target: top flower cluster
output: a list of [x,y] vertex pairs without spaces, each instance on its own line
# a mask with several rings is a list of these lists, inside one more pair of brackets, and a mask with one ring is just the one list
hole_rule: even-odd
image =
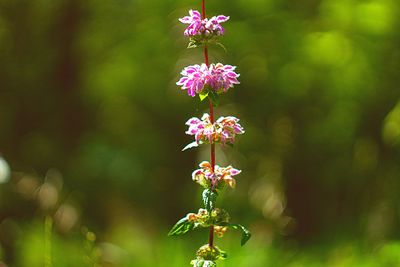
[[179,21],[185,24],[190,24],[185,30],[183,34],[190,37],[199,36],[205,36],[209,37],[223,35],[224,33],[224,29],[221,24],[229,19],[229,16],[220,15],[218,16],[214,16],[209,19],[206,18],[202,19],[200,12],[196,10],[190,10],[189,15],[179,19]]

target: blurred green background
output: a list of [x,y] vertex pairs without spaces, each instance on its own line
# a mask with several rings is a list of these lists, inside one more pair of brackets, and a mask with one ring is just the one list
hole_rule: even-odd
[[[182,34],[185,27],[176,20],[186,15],[189,8],[200,9],[200,1],[115,0],[111,1],[77,0],[0,0],[0,152],[12,170],[9,181],[5,180],[6,166],[2,163],[0,193],[0,266],[53,266],[57,267],[72,266],[188,266],[197,248],[207,242],[207,230],[194,232],[181,238],[166,238],[169,228],[188,212],[196,211],[200,205],[200,188],[191,181],[191,173],[202,160],[208,159],[208,148],[180,152],[192,139],[184,133],[186,119],[207,112],[207,104],[189,96],[175,85],[183,66],[203,62],[202,52],[198,49],[185,49],[188,41]],[[230,211],[234,221],[248,226],[254,235],[245,247],[240,248],[239,233],[231,232],[216,243],[230,255],[220,266],[284,266],[295,267],[400,266],[400,76],[400,4],[398,0],[253,0],[211,1],[206,2],[208,15],[230,15],[222,42],[228,48],[211,47],[209,60],[238,66],[241,84],[225,94],[215,114],[239,116],[246,132],[232,148],[217,149],[217,164],[232,164],[243,171],[237,180],[237,190],[226,190],[217,205]]]

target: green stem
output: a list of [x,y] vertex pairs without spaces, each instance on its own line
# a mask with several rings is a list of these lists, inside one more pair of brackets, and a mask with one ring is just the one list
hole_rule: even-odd
[[44,238],[45,236],[44,245],[44,267],[52,267],[52,241],[51,243],[52,236],[53,218],[52,220],[51,216],[47,215],[45,218],[44,229]]

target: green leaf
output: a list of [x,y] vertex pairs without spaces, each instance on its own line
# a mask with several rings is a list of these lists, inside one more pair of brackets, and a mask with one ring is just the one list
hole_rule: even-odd
[[210,98],[212,102],[214,107],[218,106],[219,104],[219,94],[216,92],[212,90],[210,90],[208,95]]
[[202,45],[202,40],[197,38],[192,37],[192,38],[189,39],[189,43],[187,48],[194,48],[198,47]]
[[175,236],[184,234],[191,230],[195,228],[195,226],[193,222],[189,222],[187,218],[185,217],[178,221],[172,228],[168,234],[168,236]]
[[192,48],[196,48],[197,46],[196,42],[192,41],[190,41],[187,47],[188,49]]
[[195,141],[193,142],[192,142],[185,146],[182,150],[183,151],[187,150],[194,147],[198,147],[200,145]]
[[203,90],[199,95],[200,100],[202,101],[207,98],[208,94],[209,96],[209,91],[205,91]]
[[250,238],[251,238],[251,234],[249,230],[244,227],[243,225],[239,224],[237,224],[223,223],[219,225],[222,226],[226,226],[232,228],[236,230],[240,230],[242,231],[241,246],[245,245]]
[[203,202],[206,209],[206,210],[210,211],[214,209],[215,203],[218,195],[217,192],[214,191],[210,189],[205,189],[202,194]]
[[228,256],[227,252],[223,251],[224,250],[219,250],[220,255],[219,253],[219,259],[226,259]]

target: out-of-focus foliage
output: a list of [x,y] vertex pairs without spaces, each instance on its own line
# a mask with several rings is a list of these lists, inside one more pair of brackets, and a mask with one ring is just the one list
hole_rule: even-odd
[[[167,230],[176,219],[201,204],[190,174],[201,160],[208,159],[208,148],[180,151],[191,139],[184,134],[186,120],[207,110],[206,104],[190,97],[175,85],[181,69],[187,65],[202,62],[202,53],[199,49],[184,50],[188,41],[182,34],[184,27],[176,20],[192,8],[200,9],[200,1],[118,0],[114,1],[72,0],[44,1],[0,0],[0,151],[12,170],[10,181],[0,186],[0,266],[42,266],[48,254],[54,266],[185,266],[193,256],[186,253],[197,249],[205,235],[201,232],[180,241],[166,239]],[[400,185],[400,3],[396,0],[237,0],[233,1],[207,1],[208,15],[223,14],[231,16],[222,42],[228,51],[218,46],[210,48],[211,62],[237,65],[241,83],[221,99],[216,114],[238,116],[247,133],[232,147],[217,150],[217,164],[232,164],[243,170],[234,193],[227,191],[217,204],[232,211],[231,216],[250,226],[253,236],[247,247],[239,249],[234,231],[226,233],[233,240],[220,241],[230,257],[222,266],[306,266],[399,266]],[[50,237],[45,235],[44,222],[50,216],[53,220]]]

